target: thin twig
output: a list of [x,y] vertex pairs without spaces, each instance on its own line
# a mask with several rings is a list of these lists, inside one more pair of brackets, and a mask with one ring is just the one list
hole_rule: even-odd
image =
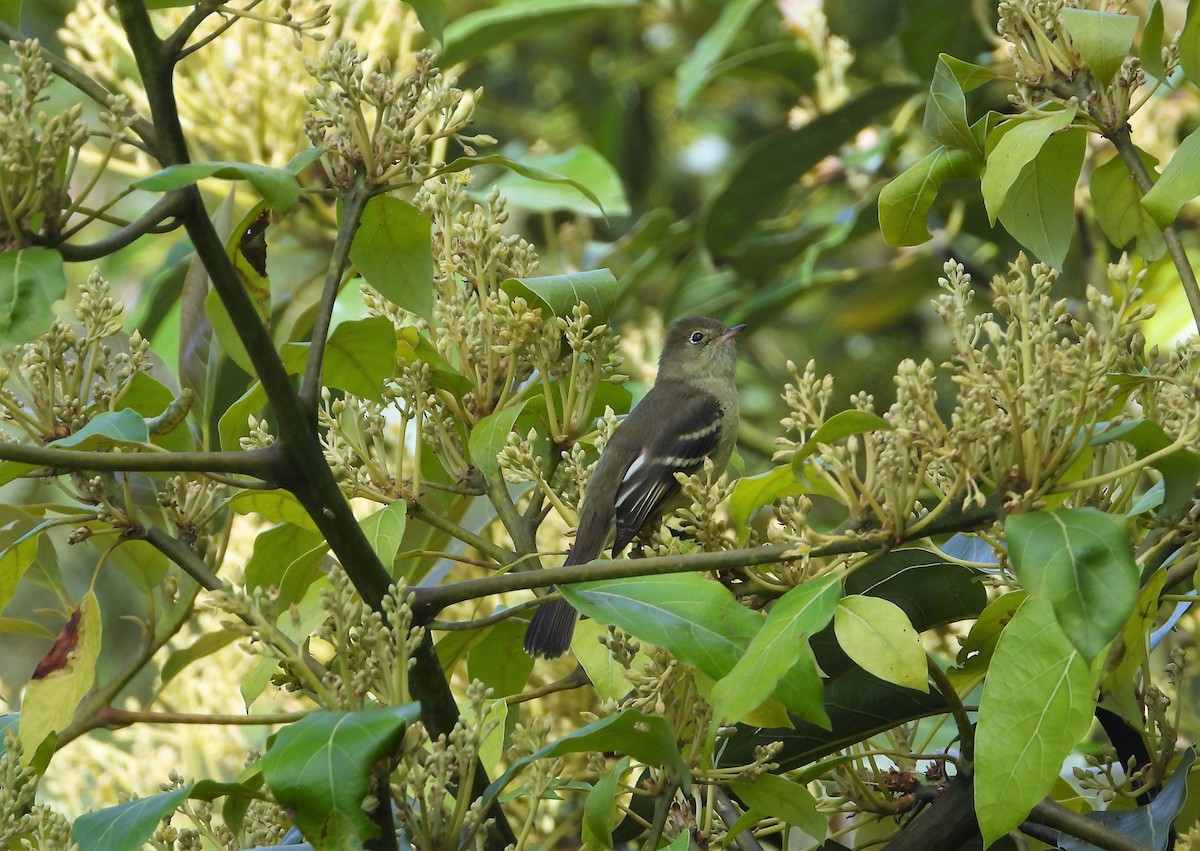
[[347,264],[352,243],[364,210],[371,196],[361,173],[357,177],[354,189],[347,195],[343,197],[342,216],[331,255],[311,335],[311,342],[300,392],[301,402],[314,413],[320,399],[322,369],[325,347],[336,299],[340,289]]
[[521,603],[510,608],[503,609],[483,618],[467,621],[446,621],[434,620],[425,625],[428,629],[447,632],[479,629],[513,617],[531,609],[536,608],[552,598],[561,595],[548,595],[548,596]]
[[113,728],[126,726],[136,723],[199,725],[285,725],[301,720],[312,713],[307,711],[253,714],[209,714],[199,713],[131,711],[119,709],[109,706],[97,713],[97,719],[102,726]]
[[[67,262],[91,261],[110,255],[127,246],[146,234],[160,232],[154,229],[169,219],[177,218],[186,206],[186,199],[177,189],[168,192],[152,206],[136,219],[113,233],[94,242],[82,245],[64,243],[53,246]],[[179,227],[178,221],[173,227]]]
[[407,508],[407,516],[421,521],[432,527],[448,534],[472,547],[482,554],[501,564],[507,565],[518,558],[517,553],[495,544],[459,525],[443,515],[416,502],[409,502]]

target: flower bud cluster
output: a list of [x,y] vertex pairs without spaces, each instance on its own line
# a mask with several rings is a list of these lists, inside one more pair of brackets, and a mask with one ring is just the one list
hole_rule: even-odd
[[[304,122],[305,131],[314,146],[325,148],[324,165],[334,187],[349,191],[360,173],[369,185],[395,187],[418,184],[427,176],[435,159],[437,142],[459,137],[471,120],[478,92],[465,92],[455,87],[455,75],[443,73],[435,64],[436,56],[427,50],[417,54],[408,73],[395,75],[388,59],[378,59],[373,69],[365,67],[366,56],[352,40],[334,40],[318,60],[306,62],[306,70],[316,84],[305,96],[309,109]],[[464,141],[484,142],[489,140],[476,137]]]
[[123,397],[139,373],[148,371],[152,365],[149,341],[137,333],[121,338],[124,303],[110,295],[108,282],[95,269],[81,288],[76,313],[78,324],[56,318],[45,333],[33,341],[16,346],[5,354],[0,372],[0,417],[34,440],[45,443],[68,436],[80,430],[97,414],[118,409]]
[[[938,368],[930,362],[902,361],[895,376],[896,400],[876,426],[867,419],[849,434],[837,428],[827,442],[816,438],[831,417],[832,379],[818,376],[812,363],[801,372],[794,367],[783,397],[791,412],[781,421],[787,433],[777,459],[800,457],[813,492],[833,497],[850,509],[849,522],[898,534],[951,504],[964,511],[995,496],[1009,503],[1033,506],[1051,492],[1069,492],[1084,453],[1101,473],[1131,464],[1128,476],[1100,477],[1073,497],[1080,504],[1124,504],[1142,473],[1128,447],[1091,451],[1088,438],[1128,406],[1131,416],[1150,412],[1173,440],[1185,442],[1200,439],[1200,383],[1196,378],[1196,345],[1186,345],[1167,359],[1147,351],[1137,325],[1153,312],[1136,301],[1141,296],[1125,262],[1112,267],[1110,294],[1091,289],[1085,304],[1074,307],[1050,294],[1057,274],[1048,267],[1021,259],[992,282],[991,311],[974,309],[974,285],[959,263],[948,262],[935,308],[951,332],[952,360]],[[784,499],[767,531],[772,541],[814,545],[823,537],[808,527],[798,506]],[[1161,374],[1166,380],[1125,383],[1111,381],[1113,375]],[[870,398],[855,396],[851,407],[864,414],[873,412]],[[947,377],[956,394],[950,405],[938,397]]]

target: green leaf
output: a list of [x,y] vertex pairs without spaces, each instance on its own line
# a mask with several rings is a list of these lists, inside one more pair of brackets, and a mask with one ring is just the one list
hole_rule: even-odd
[[995,79],[999,76],[996,72],[989,68],[965,61],[943,53],[938,56],[939,64],[944,64],[954,76],[963,92],[969,92],[982,85]]
[[231,404],[219,420],[218,427],[221,448],[225,451],[236,451],[240,449],[240,439],[249,435],[248,420],[250,416],[259,414],[269,401],[260,381],[255,381],[238,400]]
[[1033,512],[1009,515],[1005,522],[1005,535],[1011,559],[1019,580],[1032,597],[1045,600],[1052,605],[1058,624],[1085,662],[1091,663],[1119,632],[1132,613],[1138,589],[1139,573],[1132,554],[1124,518],[1089,508]]
[[80,430],[66,437],[53,441],[48,445],[56,448],[95,451],[103,451],[115,448],[128,448],[144,449],[149,442],[149,433],[145,419],[134,410],[125,409],[113,412],[103,412],[90,419]]
[[675,736],[669,724],[662,717],[646,715],[633,709],[623,709],[618,712],[580,728],[544,746],[532,754],[517,760],[488,786],[481,800],[485,811],[520,770],[537,759],[554,758],[572,753],[602,752],[611,751],[629,756],[647,765],[668,767],[685,791],[690,790],[691,776],[684,761],[677,748]]
[[712,77],[712,69],[725,55],[736,36],[742,31],[751,15],[761,4],[761,0],[733,0],[724,4],[716,22],[697,42],[693,50],[678,66],[676,73],[676,107],[680,110],[686,110],[697,95]]
[[531,278],[510,278],[503,282],[503,290],[511,296],[525,298],[531,307],[540,307],[549,315],[569,317],[577,304],[587,302],[593,322],[597,324],[606,322],[621,294],[622,288],[612,272],[605,268],[588,271]]
[[360,521],[360,526],[381,562],[390,572],[403,539],[407,517],[407,505],[404,500],[398,499]]
[[1025,590],[1019,590],[1004,594],[988,604],[973,624],[957,655],[956,661],[959,667],[947,670],[947,674],[961,695],[967,693],[981,681],[994,655],[995,647],[1004,628],[1029,595]]
[[471,428],[468,444],[471,462],[483,475],[486,481],[491,482],[501,473],[497,457],[505,446],[514,424],[524,407],[524,404],[511,404],[490,414],[479,421]]
[[976,797],[975,806],[985,847],[1018,826],[1033,808],[1053,787],[1065,759],[1091,726],[1099,664],[1089,667],[1058,626],[1050,602],[1031,596],[1019,609],[999,639],[984,685],[980,706],[976,743],[975,784],[988,793]]
[[[1166,249],[1161,230],[1142,207],[1142,193],[1121,157],[1117,156],[1093,171],[1090,181],[1090,192],[1097,220],[1109,241],[1118,248],[1126,248],[1136,240],[1138,252],[1149,261],[1162,257]],[[1157,179],[1157,159],[1140,150],[1138,152],[1152,177]]]
[[[699,669],[715,680],[720,680],[732,670],[764,622],[762,618],[739,604],[727,589],[710,579],[692,574],[683,574],[608,580],[563,586],[560,591],[575,607],[602,623],[615,625],[643,640],[667,648],[682,661]],[[812,684],[807,675],[809,670],[799,665],[780,680],[772,695],[785,705],[803,707],[811,704]]]
[[777,499],[805,492],[796,477],[791,464],[776,466],[773,470],[754,476],[743,476],[736,481],[730,499],[730,507],[734,528],[743,530],[742,541],[749,532],[747,527],[750,519],[761,507],[772,503]]
[[0,634],[9,634],[28,635],[53,642],[54,634],[40,624],[35,622],[16,618],[0,617]]
[[1033,162],[1024,169],[1012,185],[1000,209],[998,218],[1007,231],[1041,260],[1057,268],[1061,268],[1070,247],[1075,217],[1074,196],[1086,148],[1086,131],[1072,130],[1051,136],[1042,146]]
[[[1159,514],[1165,517],[1175,514],[1188,503],[1197,484],[1200,480],[1200,453],[1193,449],[1182,447],[1155,461],[1152,466],[1163,475],[1164,495]],[[1174,442],[1157,423],[1149,420],[1134,420],[1117,425],[1094,436],[1090,442],[1094,447],[1118,438],[1134,446],[1140,460],[1169,446]]]
[[[267,274],[267,248],[265,232],[269,224],[270,209],[267,202],[259,202],[231,230],[225,245],[226,253],[263,326],[269,327],[271,315],[271,298],[270,283]],[[204,311],[212,330],[227,356],[244,371],[253,375],[254,367],[231,317],[215,289],[209,287],[204,299]]]
[[89,590],[59,632],[54,644],[39,664],[26,688],[22,704],[18,734],[23,747],[22,764],[28,766],[36,756],[38,749],[48,737],[62,731],[70,724],[81,701],[90,690],[96,678],[96,663],[100,653],[102,629],[100,608],[94,592]]
[[1184,27],[1178,38],[1179,63],[1187,79],[1196,85],[1200,85],[1200,12],[1194,4],[1189,3]]
[[864,127],[879,119],[913,94],[914,89],[911,85],[885,84],[874,88],[832,112],[817,118],[799,130],[780,130],[769,134],[749,147],[725,179],[720,189],[712,195],[703,214],[703,240],[710,252],[719,258],[731,253],[754,223],[775,213],[782,201],[789,196],[796,181],[827,156],[833,154]]
[[[827,625],[833,616],[841,591],[840,577],[829,577],[794,587],[774,603],[766,620],[732,670],[715,685],[712,695],[713,713],[718,721],[739,721],[770,697],[782,677],[800,661],[801,654],[811,653],[807,640]],[[828,723],[821,701],[821,683],[816,668],[812,666],[813,689],[811,693],[815,700],[804,706],[786,708],[802,717]]]
[[1062,21],[1074,45],[1101,85],[1108,85],[1131,49],[1138,26],[1138,18],[1134,16],[1086,9],[1062,8]]
[[455,369],[415,327],[408,326],[400,329],[397,335],[396,358],[398,365],[419,362],[427,363],[432,369],[434,385],[459,395],[465,394],[471,390],[471,383]]
[[193,398],[192,391],[186,390],[178,400],[168,388],[145,372],[138,372],[119,399],[119,409],[130,409],[148,420],[147,425],[150,439],[154,444],[172,451],[186,452],[195,450],[195,441],[190,430],[186,425],[186,417]]
[[445,27],[441,65],[446,68],[476,57],[498,46],[549,28],[559,28],[582,17],[598,12],[638,6],[637,0],[513,0],[496,6],[464,15]]
[[281,522],[256,534],[251,555],[244,568],[244,584],[248,590],[281,586],[289,567],[299,559],[319,548],[322,554],[326,548],[324,538],[310,527],[298,525],[293,522]]
[[880,430],[892,430],[893,426],[876,414],[867,411],[847,410],[838,413],[831,417],[813,433],[811,437],[796,451],[791,460],[793,471],[799,471],[804,460],[814,453],[821,444],[830,445],[843,438],[862,433]]
[[214,653],[240,639],[239,633],[231,630],[221,630],[204,634],[187,647],[173,652],[166,660],[160,672],[161,687],[165,687],[174,677],[190,664]]
[[229,500],[229,506],[239,514],[257,513],[266,521],[272,523],[290,523],[312,532],[317,532],[317,527],[303,507],[292,494],[284,490],[248,490],[237,494]]
[[23,532],[16,531],[26,524],[13,520],[6,523],[0,531],[0,539],[5,541],[6,545],[0,555],[0,611],[3,611],[14,595],[24,573],[34,562],[38,554],[40,534],[50,525],[51,521],[44,521]]
[[[384,315],[342,322],[333,331],[326,342],[322,372],[322,384],[341,389],[365,399],[382,402],[385,381],[395,373],[396,333],[392,320]],[[303,374],[306,367],[311,343],[288,343],[282,347],[281,354],[285,367],[290,373]]]
[[377,195],[367,203],[351,246],[350,257],[355,267],[367,283],[390,301],[422,318],[433,320],[433,263],[430,220],[412,205],[388,195]]
[[918,636],[904,611],[895,604],[880,597],[851,595],[840,600],[833,617],[838,643],[848,656],[865,670],[883,680],[897,685],[928,692],[928,678],[926,657]]
[[0,0],[0,21],[17,30],[21,30],[21,18],[22,0]]
[[[495,183],[508,203],[535,212],[549,213],[565,210],[588,216],[604,215],[623,216],[631,213],[619,174],[604,157],[590,147],[577,145],[561,153],[540,155],[529,153],[524,158],[525,165],[569,179],[571,183],[545,181],[510,170],[501,175]],[[595,201],[581,195],[576,186],[587,187]]]
[[1138,55],[1142,65],[1148,76],[1165,83],[1167,77],[1166,72],[1162,59],[1162,46],[1164,31],[1164,22],[1162,4],[1157,0],[1152,1],[1139,46]]
[[993,135],[999,139],[992,148],[989,135],[989,148],[982,176],[981,187],[990,222],[994,225],[1010,192],[1025,171],[1027,166],[1035,160],[1046,142],[1055,133],[1069,126],[1075,117],[1076,110],[1066,109],[1045,117],[1026,120],[1014,120],[1000,126]]
[[921,244],[931,238],[927,225],[927,217],[941,187],[947,180],[972,178],[978,176],[982,160],[978,154],[968,150],[941,146],[907,169],[887,184],[880,193],[878,202],[880,228],[889,245],[897,246]]
[[443,42],[445,25],[448,18],[448,11],[443,0],[406,0],[406,3],[414,9],[421,27],[430,37],[439,43]]
[[630,758],[626,756],[620,760],[595,784],[585,800],[582,830],[582,837],[585,849],[610,849],[615,847],[613,840],[613,822],[616,809],[618,791],[621,778],[629,769]]
[[812,91],[819,62],[812,52],[793,41],[780,41],[774,43],[758,45],[738,52],[712,66],[708,74],[709,82],[727,75],[753,80],[767,80],[781,83],[796,91],[807,92]]
[[[1142,199],[1143,207],[1160,227],[1165,228],[1173,224],[1176,217],[1183,205],[1200,194],[1200,128],[1193,131],[1182,141],[1156,183]],[[1200,14],[1194,14],[1195,8],[1189,10],[1189,22],[1195,18],[1200,23]]]
[[982,154],[977,142],[970,129],[966,111],[965,95],[955,74],[945,60],[949,58],[944,54],[939,57],[931,84],[923,120],[923,131],[932,140],[949,148],[967,150]]
[[169,191],[194,184],[200,180],[212,177],[233,180],[246,180],[251,183],[270,207],[284,213],[290,212],[295,206],[303,190],[298,181],[295,173],[287,168],[272,167],[259,164],[215,161],[203,163],[187,163],[171,165],[150,176],[135,181],[131,187],[148,191]]
[[519,693],[523,689],[534,666],[534,659],[524,651],[523,642],[525,626],[517,620],[500,621],[487,629],[486,636],[468,651],[467,670],[469,680],[478,679],[494,692],[497,698]]
[[377,834],[377,828],[363,813],[362,802],[370,791],[371,769],[377,761],[395,752],[407,726],[419,718],[419,704],[373,708],[354,712],[318,711],[280,730],[262,759],[263,776],[276,800],[294,814],[295,822],[308,840],[318,847],[331,849],[358,848]]
[[79,845],[79,851],[135,851],[144,847],[165,816],[180,806],[188,797],[192,787],[187,786],[171,791],[137,799],[98,811],[79,816],[72,825],[71,839]]
[[824,839],[828,825],[828,817],[817,810],[815,799],[804,785],[773,774],[760,774],[753,780],[734,780],[729,786],[747,806],[762,817],[775,817],[788,824],[798,827],[809,836],[819,840]]
[[54,250],[34,247],[0,252],[0,347],[9,347],[29,341],[45,331],[54,319],[52,305],[54,301],[63,297],[66,291],[66,282],[62,257]]
[[1166,578],[1166,570],[1158,569],[1148,578],[1139,592],[1133,615],[1124,625],[1107,656],[1100,687],[1101,704],[1124,719],[1137,730],[1144,722],[1144,710],[1141,695],[1142,672],[1149,655],[1149,636],[1154,629],[1160,605],[1159,597],[1163,590]]
[[589,187],[573,178],[566,176],[496,154],[459,158],[435,171],[431,177],[460,172],[481,165],[498,165],[532,180],[550,184],[571,187],[603,212],[604,208],[599,198]]

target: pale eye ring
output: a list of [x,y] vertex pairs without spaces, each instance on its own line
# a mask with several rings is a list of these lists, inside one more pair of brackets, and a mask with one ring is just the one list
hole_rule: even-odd
[[704,336],[703,332],[699,331],[694,331],[690,336],[690,342],[694,344],[698,344],[704,340]]

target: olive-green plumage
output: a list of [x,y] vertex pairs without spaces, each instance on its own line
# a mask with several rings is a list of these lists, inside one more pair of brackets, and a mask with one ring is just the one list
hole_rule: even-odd
[[[645,526],[659,522],[680,492],[675,473],[691,474],[701,469],[706,458],[711,458],[718,472],[726,466],[736,440],[739,412],[735,379],[736,349],[734,338],[745,326],[730,329],[715,319],[689,316],[676,322],[668,333],[660,359],[657,382],[613,434],[596,465],[585,491],[575,543],[564,564],[582,564],[597,558],[610,540],[615,558]],[[525,637],[525,649],[532,655],[554,658],[568,650],[578,614],[570,604],[560,599],[541,606],[534,615]]]

